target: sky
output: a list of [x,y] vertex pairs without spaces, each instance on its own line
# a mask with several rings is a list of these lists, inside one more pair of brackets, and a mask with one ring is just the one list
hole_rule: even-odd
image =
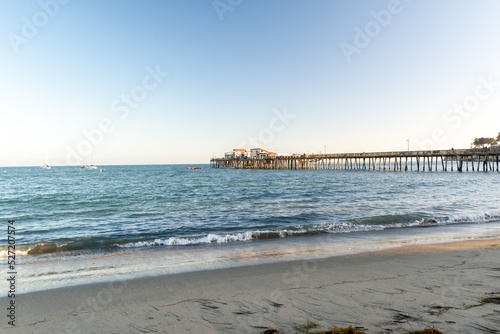
[[500,2],[496,0],[467,1],[393,0],[388,1],[292,0],[213,0],[141,1],[49,0],[31,1],[1,0],[0,8],[0,166],[40,166],[47,162],[52,165],[175,164],[209,163],[210,158],[234,149],[262,147],[280,153],[333,153],[407,150],[431,149],[468,148],[475,137],[496,137],[500,130]]

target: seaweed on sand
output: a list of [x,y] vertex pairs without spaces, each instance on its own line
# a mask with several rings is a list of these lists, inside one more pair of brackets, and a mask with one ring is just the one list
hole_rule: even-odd
[[304,325],[296,325],[295,328],[296,330],[300,330],[306,332],[310,329],[317,327],[319,325],[313,322],[308,320]]
[[312,332],[308,330],[313,329],[319,326],[319,325],[313,322],[309,321],[307,321],[305,325],[296,326],[295,328],[305,333],[324,334],[365,334],[365,332],[357,328],[350,326],[346,328],[343,328],[335,327],[331,330],[323,331],[317,331],[317,329]]
[[500,293],[496,292],[491,292],[493,293],[489,293],[489,296],[484,298],[480,300],[479,304],[470,305],[467,307],[465,308],[467,309],[475,307],[482,306],[486,304],[500,304],[500,297],[497,296],[500,294]]
[[404,333],[407,334],[443,334],[442,332],[437,329],[433,327],[434,328],[429,329],[425,329],[420,331],[415,331],[408,333]]
[[268,329],[263,332],[261,333],[264,334],[280,334],[279,330],[275,329]]
[[329,331],[317,333],[320,334],[365,334],[365,332],[356,328],[351,327],[353,326],[348,326],[350,327],[344,328],[334,327],[334,329]]

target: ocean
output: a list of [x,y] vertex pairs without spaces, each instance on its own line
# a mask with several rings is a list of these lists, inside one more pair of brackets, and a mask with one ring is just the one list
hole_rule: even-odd
[[200,170],[189,170],[187,165],[152,165],[148,166],[102,166],[106,171],[82,169],[78,167],[54,167],[49,170],[36,167],[0,168],[0,220],[4,227],[0,233],[0,256],[5,264],[8,253],[7,226],[9,220],[15,220],[15,238],[19,293],[97,282],[282,261],[343,255],[406,245],[500,237],[500,177],[498,172],[436,172],[269,170],[214,169],[199,164]]

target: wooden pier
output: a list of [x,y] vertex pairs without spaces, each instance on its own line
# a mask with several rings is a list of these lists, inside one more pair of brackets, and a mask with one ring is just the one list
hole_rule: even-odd
[[255,158],[211,158],[211,168],[269,169],[284,170],[288,169],[307,170],[366,170],[389,171],[483,171],[499,171],[500,147],[488,149],[466,149],[422,151],[409,151],[358,153],[328,154],[298,155]]

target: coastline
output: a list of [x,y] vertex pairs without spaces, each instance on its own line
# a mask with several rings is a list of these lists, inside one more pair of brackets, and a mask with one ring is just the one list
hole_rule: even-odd
[[[193,272],[40,291],[16,296],[18,308],[16,327],[8,326],[5,316],[0,328],[7,333],[77,333],[98,332],[213,333],[261,333],[267,328],[277,328],[283,333],[296,333],[295,326],[311,321],[327,329],[352,325],[364,328],[369,333],[401,333],[435,326],[444,333],[465,332],[487,332],[500,326],[500,310],[496,303],[481,303],[487,296],[498,298],[500,239],[489,239],[436,244],[403,246],[386,250],[312,260],[293,261]],[[2,297],[0,304],[7,305],[7,298]]]

